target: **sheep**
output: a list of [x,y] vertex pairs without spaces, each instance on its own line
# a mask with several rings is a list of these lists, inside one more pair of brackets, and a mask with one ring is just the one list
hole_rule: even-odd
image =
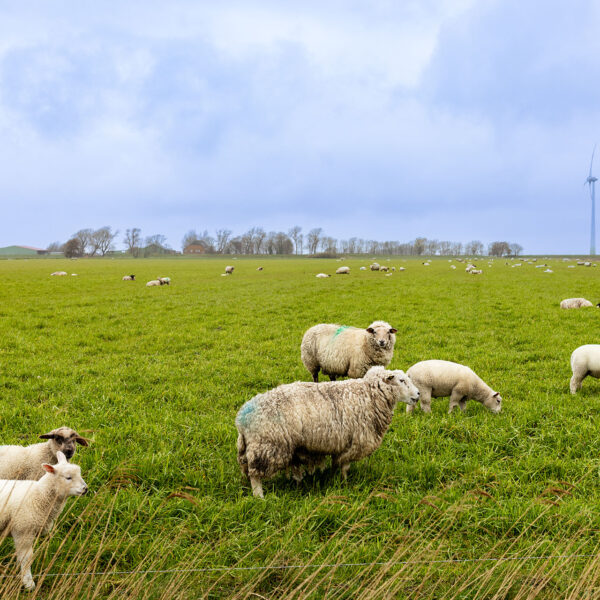
[[[431,397],[443,397],[450,396],[449,414],[458,405],[462,411],[466,411],[466,399],[473,399],[480,402],[493,413],[500,413],[502,398],[468,367],[457,363],[443,360],[427,360],[415,364],[408,369],[407,374],[420,391],[420,406],[425,413],[431,413]],[[412,412],[413,407],[407,407],[407,412]]]
[[595,378],[600,378],[600,344],[587,344],[576,348],[571,355],[570,363],[573,375],[570,381],[570,390],[571,394],[575,394],[582,386],[582,381],[589,375]]
[[58,452],[62,452],[69,460],[75,453],[76,445],[88,446],[88,441],[71,428],[67,427],[60,427],[38,437],[47,440],[46,442],[34,444],[28,446],[8,445],[0,446],[0,479],[23,480],[38,480],[45,474],[41,466],[43,462],[55,465]]
[[67,274],[67,272],[63,271],[57,271],[52,273],[51,272],[51,276],[66,276]]
[[358,378],[363,377],[370,367],[378,365],[387,366],[392,359],[397,330],[384,321],[375,321],[365,329],[343,326],[336,324],[319,324],[308,329],[304,334],[301,345],[301,360],[313,378],[313,382],[318,382],[318,375],[320,370],[334,382],[338,376],[347,376],[351,378]]
[[326,278],[331,276],[329,274],[321,273],[320,273],[316,275],[316,278]]
[[336,274],[350,274],[350,268],[346,266],[342,267],[341,267],[336,270]]
[[31,566],[33,559],[33,543],[40,534],[49,532],[55,520],[60,514],[69,496],[79,496],[87,494],[88,488],[81,476],[80,466],[68,463],[64,454],[60,450],[57,454],[57,464],[53,465],[46,463],[40,464],[45,473],[39,480],[0,480],[0,536],[4,537],[10,534],[14,541],[17,559],[20,564],[22,583],[26,589],[31,590],[36,587],[31,572]]
[[148,282],[147,281],[146,287],[159,286],[166,285],[170,285],[170,278],[163,278],[159,277],[155,280],[152,280]]
[[249,477],[254,496],[263,498],[262,480],[273,476],[283,469],[291,469],[294,480],[301,481],[305,470],[312,472],[315,466],[322,466],[328,455],[332,456],[332,466],[341,468],[342,478],[346,479],[350,463],[370,455],[378,448],[391,422],[395,406],[399,402],[410,404],[418,400],[419,392],[402,370],[389,371],[381,366],[371,367],[363,379],[317,383],[297,382],[280,386],[255,396],[241,407],[235,421],[238,430],[237,449],[238,462],[243,474]]
[[373,271],[379,271],[380,269],[380,265],[377,263],[375,262],[370,265],[370,270]]
[[397,271],[396,270],[396,269],[393,265],[391,268],[392,273],[393,272]]
[[472,269],[470,272],[470,274],[475,275],[479,275],[483,273],[484,272],[480,269]]
[[450,265],[451,270],[452,269],[456,269],[457,267],[454,265]]
[[225,269],[225,273],[231,275],[229,274],[233,274],[234,268],[233,266],[226,266]]
[[136,275],[133,274],[129,275],[123,276],[122,280],[125,281],[133,281],[135,280],[135,276]]
[[366,271],[366,267],[365,266],[361,266],[360,269],[362,271]]
[[158,280],[162,282],[162,284],[166,285],[170,285],[170,281],[171,281],[170,277],[159,277]]
[[593,303],[584,298],[570,298],[560,301],[560,309],[576,309],[586,307],[593,307]]
[[380,272],[387,272],[389,269],[389,267],[384,265],[382,266],[380,266]]
[[261,266],[256,269],[258,271],[262,271],[263,269],[263,267]]
[[405,267],[399,267],[398,271],[399,270],[400,271],[404,271],[406,270]]

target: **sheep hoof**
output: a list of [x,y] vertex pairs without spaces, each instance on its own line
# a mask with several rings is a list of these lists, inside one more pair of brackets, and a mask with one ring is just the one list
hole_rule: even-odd
[[32,577],[23,580],[23,584],[26,590],[31,591],[35,589],[35,583]]

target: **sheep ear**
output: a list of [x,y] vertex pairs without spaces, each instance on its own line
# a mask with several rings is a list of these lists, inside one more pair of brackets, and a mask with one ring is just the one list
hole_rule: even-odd
[[54,439],[55,437],[55,433],[53,432],[48,432],[50,433],[43,434],[38,437],[41,439]]
[[370,327],[369,327],[365,330],[368,332],[372,334],[375,333],[375,332],[374,328]]
[[389,331],[389,333],[393,334],[397,333],[397,329],[393,328],[392,327]]
[[389,375],[387,375],[385,379],[385,380],[389,382],[390,381],[392,381],[395,377],[395,375],[393,374]]
[[55,473],[55,469],[52,465],[45,463],[44,463],[41,465],[44,470],[49,473]]
[[86,447],[89,445],[88,441],[84,438],[80,436],[77,436],[75,439],[76,442],[81,445]]
[[66,463],[68,462],[64,453],[60,451],[58,451],[56,457],[57,455],[57,459],[59,465],[61,463]]
[[500,395],[499,392],[495,392],[492,397],[496,397]]

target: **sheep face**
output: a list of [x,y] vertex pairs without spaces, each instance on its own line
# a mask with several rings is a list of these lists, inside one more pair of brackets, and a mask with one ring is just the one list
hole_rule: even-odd
[[366,330],[369,334],[369,341],[371,345],[378,349],[383,349],[388,350],[392,349],[395,343],[395,333],[398,331],[387,323],[383,322],[373,322]]
[[501,413],[502,402],[502,398],[498,392],[492,392],[490,396],[489,396],[483,401],[483,405],[495,414]]
[[88,446],[88,442],[73,429],[66,427],[62,427],[49,432],[50,433],[39,435],[40,439],[50,439],[52,448],[54,454],[58,456],[58,452],[63,453],[66,458],[69,459],[74,455],[77,443],[83,446]]
[[402,402],[412,406],[419,400],[420,392],[409,377],[401,370],[387,370],[381,366],[371,367],[365,376],[365,379],[370,378],[380,379],[383,384],[390,387],[397,402]]
[[56,478],[53,483],[59,497],[78,496],[85,495],[88,490],[87,485],[81,476],[80,466],[68,463],[64,454],[60,450],[57,454],[58,463],[54,466],[43,462],[42,466],[45,471]]

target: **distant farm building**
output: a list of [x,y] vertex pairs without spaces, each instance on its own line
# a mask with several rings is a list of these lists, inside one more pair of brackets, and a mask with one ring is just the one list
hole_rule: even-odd
[[204,254],[208,251],[206,247],[201,241],[194,241],[186,246],[183,251],[184,254]]
[[11,246],[0,248],[0,256],[21,256],[25,257],[30,256],[46,255],[49,254],[49,250],[28,246],[15,245]]

